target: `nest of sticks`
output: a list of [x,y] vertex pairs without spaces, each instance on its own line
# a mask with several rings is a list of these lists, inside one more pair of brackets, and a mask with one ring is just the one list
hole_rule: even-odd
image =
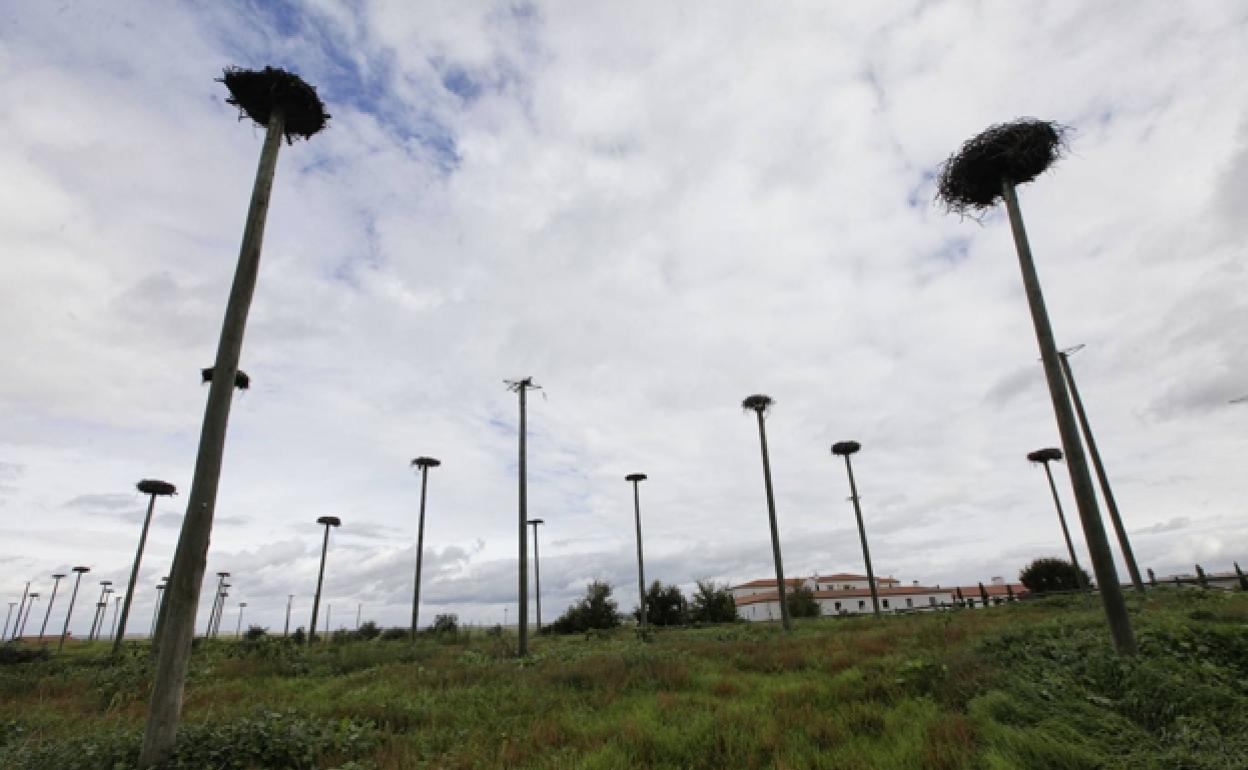
[[171,496],[177,493],[175,485],[161,480],[149,479],[144,479],[137,483],[136,487],[140,493],[149,495],[166,496]]
[[[235,388],[241,390],[248,390],[250,385],[250,377],[241,369],[236,371],[234,382]],[[201,370],[202,384],[212,383],[214,368],[210,367]]]
[[631,482],[638,482],[643,481],[647,479],[647,475],[643,473],[634,473],[626,476],[626,481]]
[[435,458],[423,456],[415,458],[410,462],[411,466],[421,468],[433,468],[441,465],[441,461]]
[[315,88],[294,74],[278,68],[266,67],[262,70],[250,70],[232,67],[225,70],[223,77],[217,80],[226,86],[231,95],[226,101],[240,109],[240,121],[244,115],[262,126],[267,126],[273,113],[279,110],[283,116],[283,132],[289,144],[294,136],[307,139],[324,129],[330,117],[318,95]]
[[843,441],[832,444],[831,451],[834,455],[843,456],[847,456],[856,453],[861,449],[861,445],[855,441]]
[[1033,180],[1060,158],[1065,151],[1068,128],[1054,122],[1028,118],[992,126],[968,141],[941,166],[937,181],[937,197],[950,212],[973,216],[993,206],[1002,195],[1004,183],[1019,185]]
[[317,519],[317,524],[327,525],[337,527],[341,525],[341,521],[340,518],[333,516],[322,516]]
[[753,411],[761,413],[765,413],[773,406],[775,402],[773,398],[764,394],[755,394],[745,398],[742,402],[742,408],[746,411]]
[[1027,455],[1027,459],[1032,462],[1041,463],[1046,463],[1052,461],[1060,461],[1064,458],[1061,450],[1057,448],[1045,448],[1031,452]]

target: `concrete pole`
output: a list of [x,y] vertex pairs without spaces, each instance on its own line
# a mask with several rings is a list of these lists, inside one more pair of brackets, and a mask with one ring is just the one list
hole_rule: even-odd
[[12,640],[16,640],[18,633],[18,626],[25,610],[27,600],[31,581],[26,581],[22,596],[18,608],[17,622],[14,622]]
[[243,611],[248,604],[245,602],[239,602],[239,611],[236,630],[236,639],[241,639],[241,624],[243,615]]
[[1138,649],[1097,504],[1075,417],[1063,379],[1059,356],[1014,187],[1008,180],[1002,180],[1002,190],[1019,259],[1024,285],[1041,354],[1046,378],[1080,518],[1091,556],[1097,583],[1115,647],[1121,655],[1135,655]]
[[[54,587],[45,613],[45,617],[41,626],[39,638],[41,643],[44,639],[51,612],[58,590],[60,580],[66,576],[65,574],[54,574]],[[7,628],[7,620],[6,622],[6,630]]]
[[24,630],[34,605],[40,594],[32,591],[25,615],[22,620],[17,637],[20,641],[24,636]]
[[639,498],[639,483],[647,478],[645,474],[635,473],[625,478],[632,483],[634,494],[636,541],[638,568],[639,602],[639,627],[645,632],[647,625],[646,586],[644,570],[643,545],[641,530]]
[[417,636],[423,553],[423,538],[426,507],[428,473],[431,463],[422,461],[432,460],[429,458],[419,458],[413,462],[421,469],[421,490],[418,523],[417,551],[416,558],[410,639],[414,642]]
[[165,586],[163,583],[156,586],[157,598],[153,610],[153,614],[149,638],[154,639],[155,637],[157,623],[161,607]]
[[528,633],[527,622],[528,618],[527,597],[528,592],[527,571],[527,516],[526,397],[527,383],[522,381],[519,388],[519,474],[518,503],[519,508],[518,547],[519,561],[518,570],[518,657],[526,657],[528,650]]
[[759,433],[771,538],[782,624],[783,629],[788,633],[793,629],[787,602],[785,578],[783,570],[773,487],[765,429],[764,409],[755,409]]
[[322,551],[315,594],[310,626],[309,643],[314,639],[319,609],[319,605],[322,593],[323,581],[330,527],[340,525],[340,520],[336,517],[325,516],[320,518],[316,521],[325,526]]
[[166,616],[162,625],[143,741],[138,764],[143,770],[166,760],[172,755],[180,714],[198,601],[205,567],[224,452],[227,427],[246,323],[258,275],[262,241],[276,164],[285,122],[281,108],[271,111],[253,190],[238,262],[225,315],[206,406],[190,494],[167,591]]
[[289,634],[290,618],[293,599],[293,594],[288,595],[288,600],[286,608],[284,631],[283,636],[288,638]]
[[119,611],[123,596],[114,596],[114,615],[113,622],[111,626],[110,637],[115,643],[119,637],[117,631],[118,631]]
[[880,604],[877,586],[873,571],[863,517],[861,512],[860,501],[852,468],[850,453],[845,453],[844,458],[851,491],[851,498],[855,512],[869,585],[873,607],[874,614],[877,618],[881,616]]
[[1064,514],[1063,508],[1060,499],[1051,471],[1049,461],[1044,461],[1043,463],[1063,534],[1071,562],[1076,574],[1076,581],[1080,590],[1086,594],[1090,592],[1090,588],[1084,578],[1084,573],[1080,566]]
[[537,527],[545,522],[543,519],[532,519],[527,521],[533,528],[534,562],[534,568],[535,588],[534,592],[536,605],[536,629],[540,636],[542,625],[541,612],[540,569]]
[[1141,576],[1114,496],[1070,366],[1067,352],[1063,351],[1058,355],[1082,433],[1087,445],[1088,451],[1122,554],[1134,587],[1137,593],[1143,594],[1146,590]]
[[0,639],[8,638],[8,631],[13,612],[13,608],[18,604],[14,602],[8,602],[8,611],[6,615],[6,619],[3,632],[0,632]]
[[125,597],[118,625],[118,633],[114,634],[112,654],[116,655],[120,652],[129,614],[132,598],[135,592],[143,553],[153,513],[157,494],[151,494],[147,508]]

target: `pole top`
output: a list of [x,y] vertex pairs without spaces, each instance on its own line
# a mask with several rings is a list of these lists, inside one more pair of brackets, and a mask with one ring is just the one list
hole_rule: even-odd
[[523,378],[515,380],[504,380],[508,390],[514,392],[519,392],[528,389],[541,389],[541,387],[533,382],[533,376],[528,376]]
[[1021,118],[1012,121],[991,126],[966,142],[942,165],[937,180],[937,198],[951,212],[974,215],[995,205],[1003,194],[1004,184],[1014,186],[1032,181],[1059,159],[1066,148],[1066,137],[1070,129],[1057,123],[1033,118]]
[[646,474],[642,473],[632,473],[625,477],[627,481],[635,483],[646,480],[648,478]]
[[1031,452],[1027,456],[1028,460],[1035,463],[1047,463],[1053,461],[1061,461],[1064,455],[1060,449],[1053,447],[1045,448]]
[[73,572],[81,573],[79,574],[90,572],[91,568],[87,566],[76,566],[72,568]]
[[58,580],[63,578],[67,575],[63,573],[52,574],[53,579],[58,579]]
[[165,481],[153,479],[144,479],[137,483],[136,487],[138,491],[144,494],[156,496],[169,496],[176,495],[177,491],[175,485]]
[[337,527],[341,525],[341,521],[340,518],[333,516],[323,516],[317,519],[317,523],[320,524]]
[[530,519],[526,521],[527,524],[534,525],[540,525],[544,524],[544,520],[540,518],[536,518],[534,519]]
[[262,70],[251,70],[229,67],[218,81],[224,84],[231,93],[226,102],[237,107],[241,113],[262,126],[267,126],[273,111],[280,111],[284,117],[283,131],[289,143],[292,136],[308,138],[324,129],[329,118],[315,88],[294,74],[278,68],[266,67]]
[[861,447],[860,442],[849,440],[834,443],[831,447],[832,454],[839,456],[848,456],[856,453],[860,451]]
[[438,467],[441,465],[441,461],[432,457],[422,456],[411,460],[410,465],[413,467],[418,467],[422,469]]

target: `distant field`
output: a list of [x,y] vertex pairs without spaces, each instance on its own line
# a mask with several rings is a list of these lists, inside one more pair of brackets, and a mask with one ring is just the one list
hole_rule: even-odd
[[[539,638],[526,661],[510,659],[511,641],[477,634],[466,640],[324,644],[307,649],[268,639],[254,644],[218,642],[198,647],[192,660],[178,768],[529,768],[884,769],[1240,769],[1248,767],[1248,594],[1162,588],[1132,610],[1143,654],[1133,661],[1112,655],[1100,613],[1073,599],[913,616],[807,620],[788,638],[773,627],[746,624],[660,632],[648,643],[623,630],[602,638]],[[108,665],[103,645],[52,660],[0,665],[0,767],[8,769],[130,768],[136,756],[149,682],[140,650],[119,666]]]

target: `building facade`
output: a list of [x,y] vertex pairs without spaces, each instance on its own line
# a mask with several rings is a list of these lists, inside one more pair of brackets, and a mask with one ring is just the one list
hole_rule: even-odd
[[[972,586],[941,587],[920,585],[916,580],[909,586],[902,586],[900,581],[891,577],[876,577],[876,583],[881,612],[894,613],[934,610],[955,607],[984,607],[1022,597],[1028,591],[1020,584],[1007,584],[1000,578],[995,578],[988,584]],[[800,587],[810,590],[825,616],[854,615],[873,612],[869,579],[865,576],[847,573],[786,579],[786,592]],[[730,587],[740,617],[749,621],[777,620],[781,617],[776,579],[759,579]]]

